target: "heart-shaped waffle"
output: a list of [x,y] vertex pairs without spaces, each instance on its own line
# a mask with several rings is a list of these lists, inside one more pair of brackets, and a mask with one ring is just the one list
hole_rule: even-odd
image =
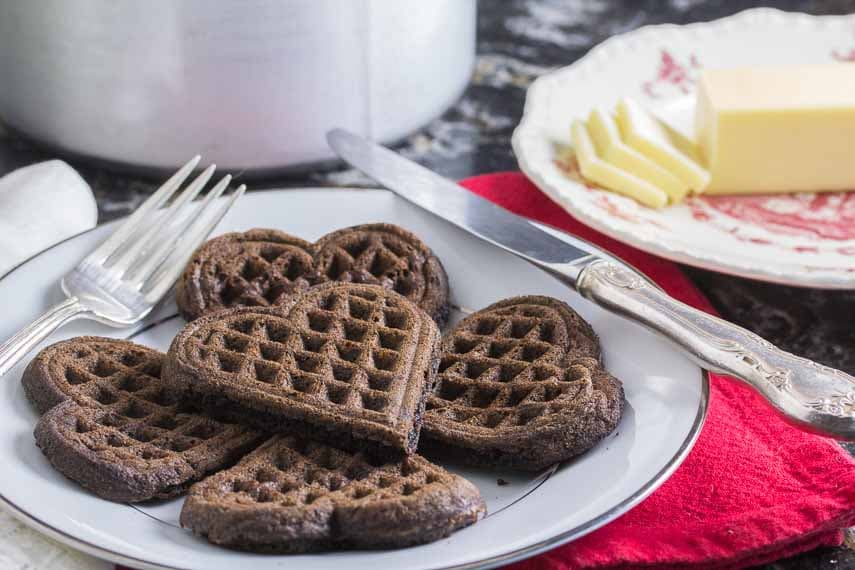
[[421,310],[405,298],[380,286],[333,282],[317,286],[293,297],[291,303],[276,308],[247,308],[227,310],[192,321],[174,339],[165,363],[164,378],[218,417],[241,421],[272,431],[297,434],[349,447],[383,447],[386,453],[411,453],[415,451],[425,401],[433,385],[438,358],[439,334],[436,324]]
[[131,502],[178,495],[195,481],[232,463],[265,437],[251,428],[221,422],[188,410],[174,393],[166,388],[159,377],[164,354],[128,341],[96,337],[79,337],[49,346],[40,352],[27,368],[22,379],[27,394],[42,415],[35,429],[35,441],[55,468],[93,493],[110,500]]
[[454,475],[418,456],[395,461],[388,461],[362,453],[355,453],[290,436],[276,436],[230,469],[219,473],[192,487],[181,513],[181,524],[213,543],[232,548],[263,552],[300,552],[344,548],[396,548],[437,540],[482,518],[486,508],[476,487],[461,477]]
[[421,452],[451,456],[473,464],[537,470],[584,452],[613,430],[621,417],[624,402],[622,384],[601,367],[598,339],[589,325],[565,303],[548,297],[529,296],[503,300],[467,317],[443,340],[441,361],[436,387],[428,402],[423,425]]
[[229,233],[206,242],[192,257],[177,285],[177,303],[182,314],[188,321],[226,308],[276,306],[287,302],[292,295],[313,285],[329,281],[339,281],[379,285],[397,292],[417,304],[441,325],[448,316],[448,283],[446,274],[438,258],[418,237],[404,229],[390,224],[370,224],[347,228],[328,234],[313,244],[279,231],[267,229],[255,229],[240,233]]

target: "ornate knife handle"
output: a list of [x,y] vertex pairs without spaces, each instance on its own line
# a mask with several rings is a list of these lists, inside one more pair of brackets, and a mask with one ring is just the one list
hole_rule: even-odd
[[753,333],[677,301],[653,286],[637,272],[619,263],[598,259],[583,268],[576,279],[576,288],[582,295],[613,312],[635,321],[663,335],[680,346],[700,365],[712,371],[727,374],[743,381],[758,391],[790,422],[812,431],[838,439],[855,440],[855,378],[843,372],[785,352]]

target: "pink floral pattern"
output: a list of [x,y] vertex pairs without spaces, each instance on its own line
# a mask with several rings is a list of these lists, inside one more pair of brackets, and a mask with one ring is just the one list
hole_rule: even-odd
[[[692,218],[696,221],[731,235],[742,242],[763,246],[771,246],[797,254],[815,255],[830,250],[844,256],[855,256],[855,247],[847,243],[855,239],[855,193],[801,193],[797,194],[746,196],[702,196],[689,199],[686,203]],[[771,238],[781,236],[781,240]]]
[[695,71],[701,67],[700,62],[694,54],[690,54],[686,62],[682,63],[666,49],[662,49],[660,55],[660,60],[653,79],[644,82],[642,86],[643,92],[652,99],[659,99],[673,95],[684,95],[689,94],[694,86],[695,78]]
[[[832,59],[841,62],[855,62],[855,47],[848,47],[850,48],[836,49],[832,50],[831,55]],[[853,31],[853,36],[855,36],[855,31]]]
[[834,50],[831,55],[833,59],[842,62],[855,62],[855,47],[846,51],[842,51]]
[[[702,208],[709,208],[741,221],[761,226],[770,232],[776,234],[837,241],[855,239],[855,195],[847,193],[834,193],[820,194],[804,193],[802,194],[786,194],[747,196],[705,196],[692,201],[692,212],[696,219],[709,219],[709,215]],[[799,248],[805,252],[816,251],[812,246],[803,246]]]

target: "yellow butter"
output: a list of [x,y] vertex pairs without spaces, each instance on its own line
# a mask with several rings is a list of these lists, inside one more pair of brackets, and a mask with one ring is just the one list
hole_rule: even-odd
[[573,122],[571,129],[572,140],[582,176],[586,179],[604,188],[630,197],[645,205],[656,208],[661,208],[667,204],[668,196],[663,190],[636,176],[602,160],[594,143],[590,136],[584,123],[578,120]]
[[855,190],[855,63],[839,63],[805,66],[704,70],[699,83],[696,111],[696,128],[702,156],[709,168],[712,176],[708,192],[717,194],[801,191]]
[[599,107],[592,110],[586,124],[588,132],[599,154],[600,158],[613,165],[644,180],[666,192],[670,199],[674,203],[681,201],[689,191],[688,185],[657,164],[626,144],[621,139],[619,129],[612,115],[604,109]]
[[617,120],[622,139],[631,147],[651,160],[681,180],[693,192],[702,192],[709,183],[710,174],[699,162],[699,158],[691,142],[673,132],[646,111],[637,102],[625,97],[617,105]]

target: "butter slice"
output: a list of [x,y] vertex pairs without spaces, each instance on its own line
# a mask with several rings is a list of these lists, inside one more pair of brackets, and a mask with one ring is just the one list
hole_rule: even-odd
[[685,197],[689,190],[686,184],[663,168],[623,142],[617,124],[611,114],[602,108],[596,108],[591,111],[586,127],[602,159],[611,164],[644,180],[666,192],[672,202],[677,203]]
[[855,63],[839,63],[803,66],[705,70],[700,79],[696,111],[696,128],[702,155],[710,169],[712,177],[708,192],[718,194],[805,191],[855,190]]
[[627,144],[675,176],[688,186],[691,191],[696,193],[704,191],[710,181],[710,174],[700,163],[698,154],[691,142],[671,131],[634,101],[626,97],[617,104],[617,119],[622,138]]
[[573,122],[571,129],[572,140],[582,176],[586,179],[604,188],[630,197],[645,205],[655,208],[661,208],[667,204],[668,196],[663,190],[636,176],[602,160],[594,143],[590,136],[584,123],[578,120]]

